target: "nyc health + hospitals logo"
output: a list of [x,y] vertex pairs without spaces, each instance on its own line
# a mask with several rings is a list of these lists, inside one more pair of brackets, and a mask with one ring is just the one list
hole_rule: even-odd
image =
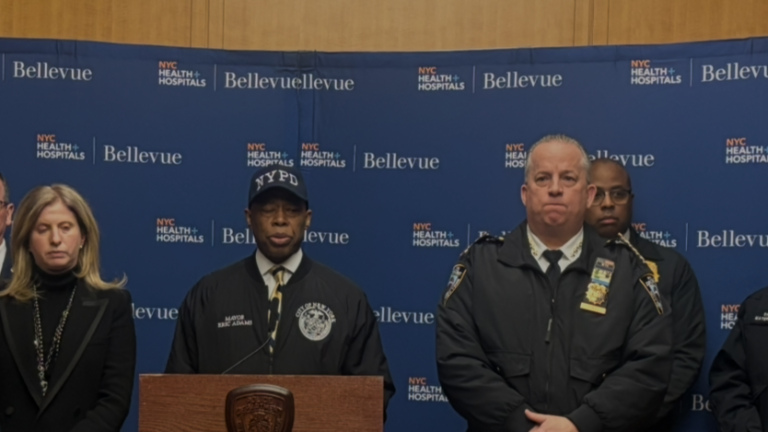
[[277,151],[269,150],[267,144],[263,143],[247,143],[247,166],[259,168],[275,165],[280,165],[289,167],[293,167],[295,163],[294,159],[290,158],[288,153],[283,151]]
[[408,401],[417,402],[442,402],[447,403],[448,401],[442,390],[441,386],[430,385],[426,377],[408,377]]
[[185,69],[179,66],[178,62],[174,61],[159,61],[158,74],[158,84],[162,86],[173,86],[194,87],[203,88],[207,85],[206,80],[199,71],[191,69]]
[[81,146],[74,142],[57,138],[57,134],[37,134],[36,153],[36,159],[43,159],[73,161],[81,161],[85,160],[85,151]]
[[651,64],[651,60],[632,60],[630,64],[631,66],[631,85],[676,85],[682,83],[682,76],[673,67],[659,67]]
[[338,151],[328,151],[321,148],[319,143],[302,143],[301,149],[300,162],[299,161],[301,167],[334,168],[342,169],[346,167],[346,161]]
[[202,244],[205,240],[203,233],[195,227],[182,225],[177,223],[175,218],[157,218],[156,223],[156,241],[159,243],[183,243]]
[[727,138],[725,144],[725,164],[759,164],[768,163],[768,146],[756,145],[748,142],[746,137],[736,137],[732,138]]
[[737,322],[737,318],[740,306],[739,304],[721,304],[720,309],[720,330],[731,330]]
[[465,83],[457,74],[443,73],[438,72],[438,67],[430,66],[432,67],[418,67],[418,91],[461,91],[465,90]]
[[508,169],[520,169],[524,168],[527,155],[524,143],[507,143],[505,149],[505,156],[504,167]]
[[649,153],[619,154],[612,153],[608,150],[597,150],[595,154],[589,154],[588,157],[591,162],[597,159],[608,159],[616,161],[626,167],[647,168],[653,167],[655,165],[656,161],[655,155]]
[[640,237],[664,247],[671,248],[677,247],[678,241],[669,231],[652,230],[645,222],[639,222],[637,223],[632,223],[632,227],[636,230]]
[[412,245],[415,247],[421,247],[432,248],[437,247],[458,248],[460,245],[460,240],[452,231],[448,231],[433,229],[433,224],[429,222],[419,222],[413,224]]

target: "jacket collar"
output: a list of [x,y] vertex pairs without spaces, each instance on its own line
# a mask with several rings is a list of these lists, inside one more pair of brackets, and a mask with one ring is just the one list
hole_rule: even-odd
[[[531,252],[530,245],[527,234],[527,221],[523,221],[514,231],[505,236],[505,241],[499,252],[498,261],[513,267],[530,267],[540,271],[539,265]],[[600,237],[594,229],[588,225],[584,223],[584,235],[581,254],[568,266],[567,271],[572,269],[584,272],[589,272],[590,259],[594,251],[596,251],[604,247],[606,241]]]

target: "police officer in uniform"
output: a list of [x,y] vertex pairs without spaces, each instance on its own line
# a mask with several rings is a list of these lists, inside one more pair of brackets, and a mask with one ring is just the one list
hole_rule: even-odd
[[739,308],[737,320],[726,341],[712,363],[709,379],[711,389],[710,402],[722,432],[768,432],[768,288],[763,288],[747,298]]
[[569,137],[558,135],[541,138],[529,151],[521,194],[528,220],[502,239],[485,235],[464,252],[454,268],[438,308],[436,345],[438,373],[442,388],[455,410],[467,420],[469,432],[589,432],[634,430],[642,420],[656,413],[663,400],[670,372],[670,322],[667,307],[660,296],[651,272],[629,245],[619,240],[606,241],[584,222],[584,215],[596,192],[588,183],[589,159],[580,144]]
[[255,239],[257,250],[238,262],[203,277],[189,292],[181,306],[166,373],[219,374],[367,375],[384,377],[384,393],[385,407],[395,390],[381,342],[377,321],[363,291],[347,278],[308,257],[301,249],[302,240],[311,220],[306,187],[300,171],[292,167],[270,166],[257,172],[252,176],[245,215]]
[[633,196],[630,176],[621,164],[609,159],[598,159],[591,163],[591,183],[597,187],[596,197],[586,216],[587,223],[596,229],[600,235],[606,238],[615,238],[621,233],[638,250],[652,270],[661,294],[670,304],[673,321],[673,356],[672,373],[664,403],[653,420],[645,429],[650,432],[671,431],[681,407],[681,400],[698,376],[705,353],[706,339],[704,311],[699,286],[695,275],[687,260],[673,249],[661,246],[641,237],[630,225],[633,212]]

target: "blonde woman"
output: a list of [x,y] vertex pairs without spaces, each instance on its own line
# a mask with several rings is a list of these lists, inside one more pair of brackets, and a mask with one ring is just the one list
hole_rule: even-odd
[[36,187],[21,201],[13,227],[11,243],[14,266],[11,280],[0,287],[0,430],[9,431],[119,431],[129,411],[135,372],[136,340],[129,292],[122,289],[126,279],[106,283],[99,274],[99,231],[90,207],[74,189],[64,185]]

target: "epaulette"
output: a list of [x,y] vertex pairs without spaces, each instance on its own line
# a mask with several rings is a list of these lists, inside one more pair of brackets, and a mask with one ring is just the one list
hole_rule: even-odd
[[650,272],[641,277],[640,281],[650,296],[659,314],[663,316],[664,312],[659,289],[656,282],[656,278],[650,264],[648,262],[632,244],[619,232],[617,238],[611,240],[607,243],[613,243],[623,245],[629,248],[646,267]]
[[476,244],[487,242],[503,243],[504,239],[503,237],[498,237],[484,231],[482,231],[480,236],[471,244],[460,254],[460,258],[463,258],[468,253],[472,246]]

